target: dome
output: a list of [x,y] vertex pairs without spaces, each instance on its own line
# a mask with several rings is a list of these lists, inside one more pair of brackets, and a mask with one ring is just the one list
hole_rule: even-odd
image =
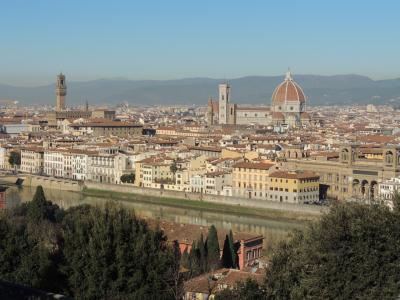
[[300,86],[294,81],[291,75],[290,71],[289,70],[286,74],[285,80],[280,84],[279,84],[275,90],[272,95],[272,102],[273,104],[278,103],[283,103],[287,101],[305,102],[306,98],[304,93]]

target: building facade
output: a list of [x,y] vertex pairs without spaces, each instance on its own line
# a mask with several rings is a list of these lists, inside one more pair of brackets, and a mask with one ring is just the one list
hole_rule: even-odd
[[273,201],[293,203],[313,203],[319,201],[319,176],[314,173],[309,171],[305,172],[300,172],[278,171],[270,174],[269,177],[268,200]]

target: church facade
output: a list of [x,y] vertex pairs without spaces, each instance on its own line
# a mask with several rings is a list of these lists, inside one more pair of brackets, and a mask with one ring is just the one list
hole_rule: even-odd
[[301,87],[294,81],[289,70],[283,82],[278,85],[274,91],[271,98],[271,107],[266,107],[262,106],[258,107],[252,106],[246,107],[237,105],[230,102],[230,86],[226,83],[219,85],[219,96],[218,101],[209,98],[207,109],[207,122],[209,126],[216,125],[258,125],[284,127],[288,128],[299,127],[310,123],[311,120],[309,115],[306,111],[306,97]]

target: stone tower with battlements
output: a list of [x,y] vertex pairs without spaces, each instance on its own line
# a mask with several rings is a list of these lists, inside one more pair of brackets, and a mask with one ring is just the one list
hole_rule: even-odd
[[64,76],[61,72],[58,76],[57,74],[56,93],[56,111],[63,111],[66,109],[65,100],[67,92],[67,89],[65,79],[65,74]]

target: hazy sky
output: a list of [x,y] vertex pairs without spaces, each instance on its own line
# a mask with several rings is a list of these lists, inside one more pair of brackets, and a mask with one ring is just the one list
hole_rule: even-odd
[[131,79],[170,79],[188,77],[234,78],[249,75],[281,75],[289,66],[294,74],[335,74],[354,73],[366,75],[376,79],[400,77],[400,1],[334,0],[287,0],[283,1],[249,0],[166,0],[152,1],[50,0],[46,1],[0,0],[0,82],[16,85],[38,85],[53,82],[56,74],[61,71],[67,74],[67,80],[89,80],[101,78],[123,77]]

